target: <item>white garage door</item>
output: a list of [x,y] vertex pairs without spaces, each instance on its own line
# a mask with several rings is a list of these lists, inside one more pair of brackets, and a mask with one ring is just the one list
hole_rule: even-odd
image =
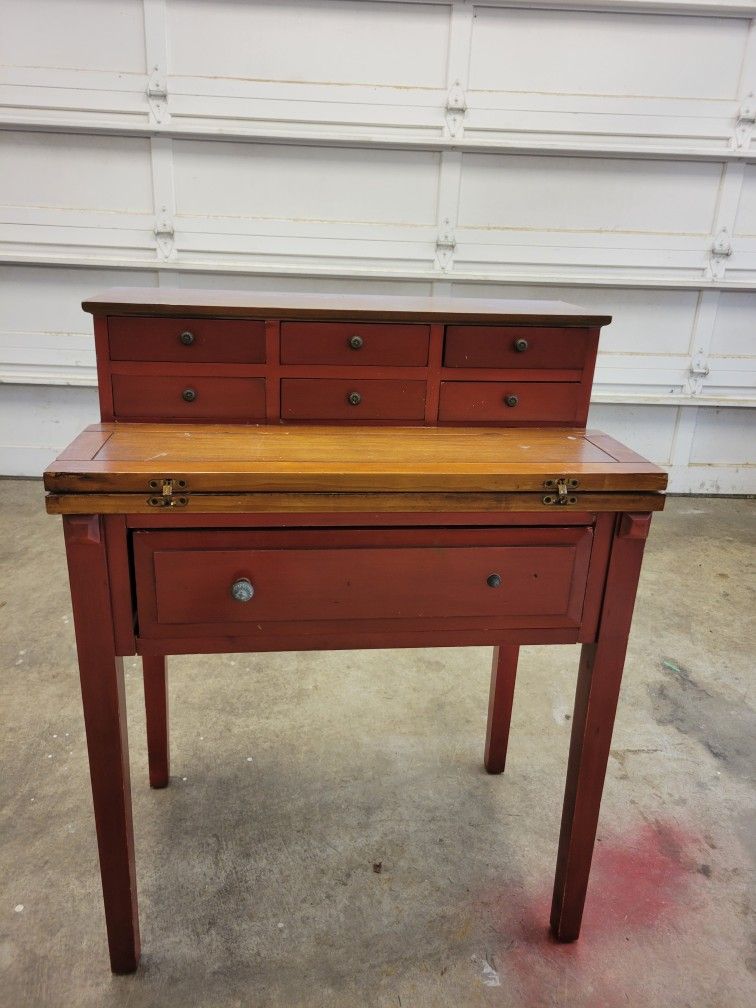
[[78,307],[82,297],[114,284],[562,298],[615,316],[602,336],[591,421],[671,469],[673,491],[756,492],[756,149],[751,140],[756,114],[756,9],[752,4],[638,0],[536,4],[347,0],[0,0],[0,472],[35,475],[83,423],[97,419],[91,321]]

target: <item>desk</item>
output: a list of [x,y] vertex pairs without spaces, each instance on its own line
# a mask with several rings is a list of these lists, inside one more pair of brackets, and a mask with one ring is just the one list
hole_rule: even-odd
[[63,516],[112,971],[135,971],[140,955],[122,656],[140,654],[143,659],[150,785],[163,788],[169,781],[167,654],[491,644],[494,648],[484,765],[492,775],[504,771],[519,645],[526,643],[582,643],[551,919],[558,940],[574,941],[579,933],[632,611],[651,514],[664,506],[665,473],[606,435],[585,429],[599,331],[610,319],[558,302],[271,295],[127,289],[110,291],[83,304],[94,316],[102,422],[86,428],[45,472],[47,510]]

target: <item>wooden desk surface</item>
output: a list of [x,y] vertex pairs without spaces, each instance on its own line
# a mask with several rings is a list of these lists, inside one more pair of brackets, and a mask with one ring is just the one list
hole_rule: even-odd
[[[667,478],[662,470],[601,432],[571,428],[461,428],[104,423],[89,426],[44,473],[45,487],[56,496],[47,500],[49,511],[82,510],[84,495],[154,494],[163,480],[174,480],[177,492],[211,494],[307,493],[314,494],[362,493],[406,495],[413,493],[486,493],[539,495],[528,502],[543,508],[542,496],[550,490],[546,482],[564,477],[576,481],[577,506],[593,510],[599,494],[608,499],[599,509],[620,510],[629,502],[610,496],[621,492],[644,496],[643,502],[633,498],[632,505],[660,510]],[[99,509],[123,511],[128,502],[98,502]]]

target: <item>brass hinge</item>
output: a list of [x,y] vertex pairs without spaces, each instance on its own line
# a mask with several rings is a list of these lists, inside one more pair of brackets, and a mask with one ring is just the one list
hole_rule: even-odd
[[188,486],[186,480],[175,480],[166,478],[161,480],[157,479],[150,480],[148,485],[151,490],[161,490],[160,496],[156,495],[149,497],[147,502],[150,506],[157,507],[180,507],[187,506],[189,498],[185,495],[174,496],[174,488],[181,490],[188,490]]
[[548,494],[544,496],[542,500],[545,505],[564,505],[577,503],[577,497],[569,493],[570,490],[578,489],[579,481],[576,479],[563,476],[544,481],[544,488],[550,490],[557,490],[556,494]]

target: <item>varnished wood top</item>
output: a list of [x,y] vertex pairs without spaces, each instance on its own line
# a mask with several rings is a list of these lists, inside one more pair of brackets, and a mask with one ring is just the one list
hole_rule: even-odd
[[217,493],[275,491],[332,493],[343,492],[545,492],[544,481],[564,476],[578,480],[580,494],[592,491],[662,491],[668,482],[664,471],[600,432],[569,428],[472,428],[283,426],[117,423],[90,425],[43,474],[46,488],[57,493],[150,493],[149,480],[185,480],[187,492]]
[[602,326],[611,322],[611,316],[591,313],[579,307],[560,301],[551,301],[399,296],[312,294],[193,290],[158,288],[113,288],[86,299],[82,304],[85,311],[95,314],[128,314],[162,316],[201,316],[241,318],[364,319],[383,321],[441,321],[449,323],[478,323],[565,326]]

